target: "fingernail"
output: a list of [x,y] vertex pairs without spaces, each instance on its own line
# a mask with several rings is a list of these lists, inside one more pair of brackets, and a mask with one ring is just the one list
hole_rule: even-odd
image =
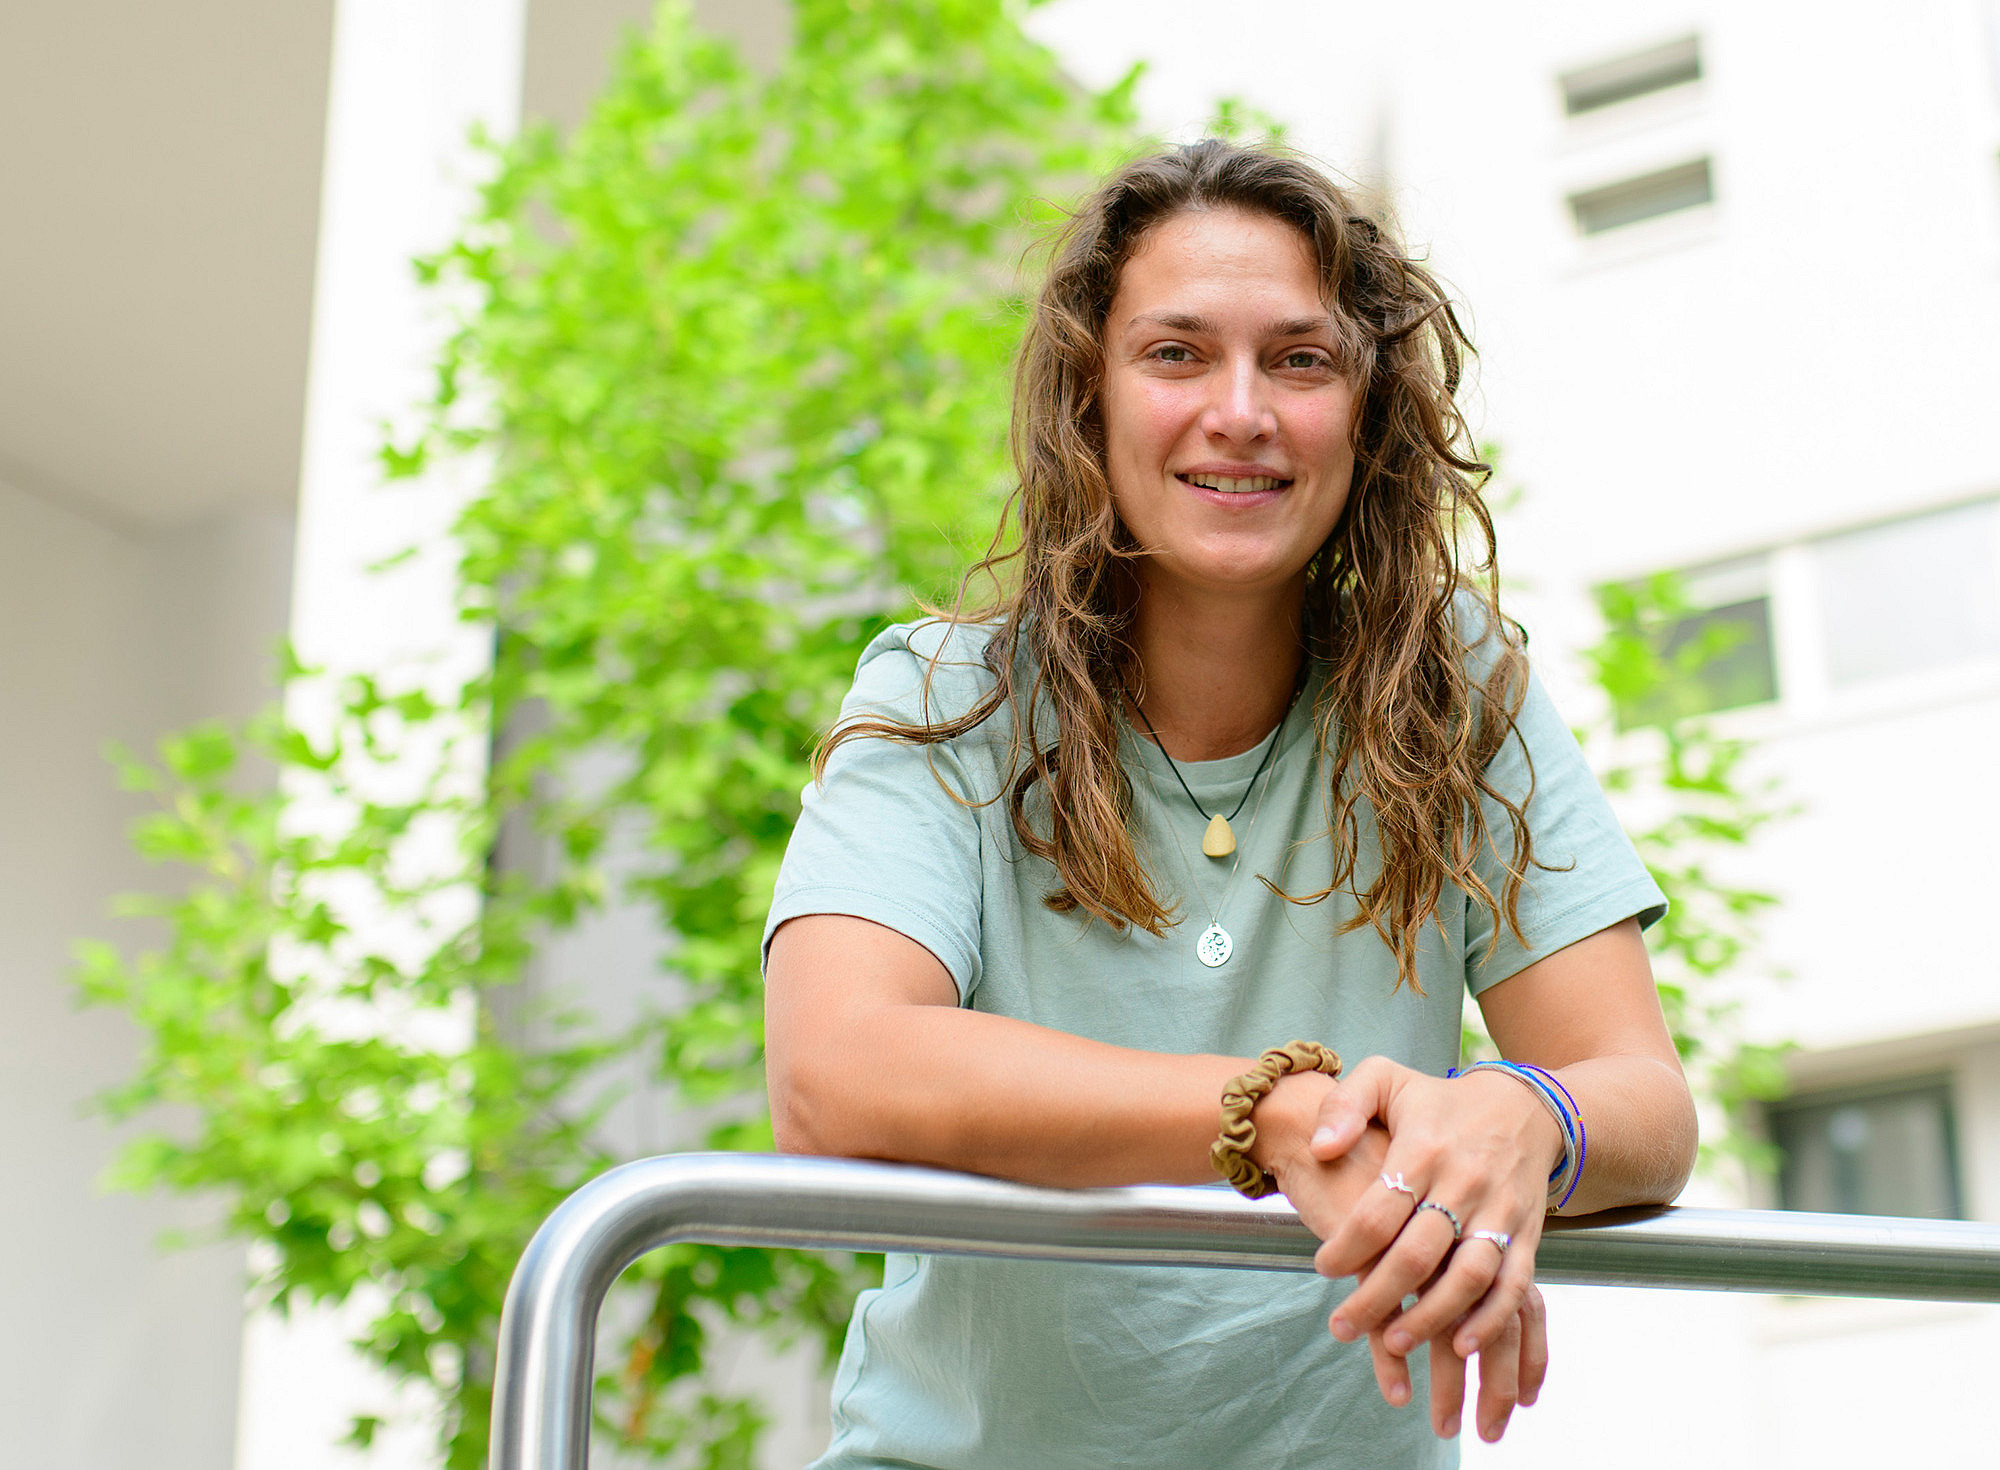
[[1388,1389],[1386,1397],[1392,1406],[1400,1407],[1408,1402],[1410,1391],[1407,1385],[1400,1383],[1394,1383]]
[[1500,1419],[1482,1428],[1480,1432],[1483,1439],[1490,1443],[1499,1441],[1503,1435],[1506,1424],[1506,1419]]
[[1340,1317],[1336,1316],[1330,1320],[1330,1332],[1336,1339],[1345,1343],[1351,1343],[1356,1340],[1357,1334],[1351,1323]]
[[1455,1415],[1448,1418],[1445,1423],[1443,1437],[1450,1438],[1456,1437],[1460,1431],[1460,1418]]
[[1401,1329],[1393,1329],[1385,1336],[1385,1345],[1393,1354],[1406,1355],[1415,1345],[1414,1340],[1408,1332]]
[[1311,1147],[1332,1147],[1338,1144],[1338,1136],[1331,1127],[1321,1126],[1313,1134],[1310,1141]]
[[1454,1351],[1462,1358],[1470,1358],[1479,1350],[1479,1342],[1476,1336],[1467,1335],[1461,1337],[1454,1345]]

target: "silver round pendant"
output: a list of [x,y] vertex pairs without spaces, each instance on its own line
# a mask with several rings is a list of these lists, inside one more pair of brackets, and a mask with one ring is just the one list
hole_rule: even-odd
[[1198,939],[1195,948],[1197,958],[1207,967],[1216,968],[1225,964],[1232,955],[1233,943],[1228,933],[1218,923],[1212,922]]

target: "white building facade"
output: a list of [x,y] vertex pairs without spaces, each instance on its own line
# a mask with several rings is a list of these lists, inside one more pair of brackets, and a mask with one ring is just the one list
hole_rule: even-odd
[[[2000,963],[1989,940],[1988,847],[2000,806],[2000,9],[1984,0],[1682,3],[1422,3],[1371,17],[1354,6],[1160,4],[1141,30],[1110,0],[1069,0],[1031,23],[1093,81],[1147,58],[1140,101],[1154,127],[1184,131],[1233,95],[1290,124],[1292,141],[1392,196],[1406,233],[1466,302],[1482,359],[1472,414],[1524,494],[1501,524],[1503,564],[1541,672],[1575,720],[1593,712],[1575,655],[1598,636],[1593,589],[1660,571],[1682,572],[1692,598],[1744,633],[1743,662],[1716,692],[1721,728],[1759,741],[1758,761],[1802,811],[1765,831],[1731,876],[1784,898],[1767,927],[1769,960],[1792,978],[1746,989],[1751,1034],[1794,1043],[1791,1098],[1769,1120],[1792,1160],[1782,1179],[1742,1200],[1713,1180],[1690,1193],[1711,1202],[2000,1218]],[[1963,1305],[1790,1300],[1552,1288],[1553,1369],[1547,1392],[1496,1447],[1467,1444],[1467,1464],[1790,1467],[1994,1461],[1987,1397],[2000,1312]]]
[[[1667,569],[1749,640],[1723,715],[1803,810],[1761,838],[1736,877],[1782,893],[1767,951],[1793,978],[1751,990],[1753,1031],[1794,1042],[1794,1099],[1771,1119],[1794,1163],[1769,1203],[2000,1219],[2000,965],[1989,942],[1988,849],[2000,806],[2000,16],[1991,0],[1582,4],[1432,0],[1394,8],[1302,1],[1058,0],[1029,20],[1081,79],[1101,84],[1146,59],[1140,102],[1152,127],[1185,133],[1234,95],[1291,124],[1293,141],[1392,195],[1404,226],[1468,305],[1482,360],[1473,416],[1526,493],[1502,523],[1502,556],[1543,675],[1576,717],[1591,698],[1573,656],[1596,636],[1593,588]],[[424,1464],[421,1434],[365,1455],[327,1447],[372,1385],[342,1358],[336,1321],[244,1325],[240,1250],[158,1251],[161,1230],[202,1220],[201,1204],[106,1195],[96,1183],[116,1139],[81,1103],[130,1069],[133,1039],[114,1016],[75,1013],[64,974],[72,940],[111,933],[106,897],[147,882],[121,835],[137,805],[117,793],[96,748],[255,708],[287,631],[338,663],[353,580],[385,543],[465,487],[386,508],[365,455],[377,419],[413,395],[432,330],[403,262],[440,239],[477,166],[461,146],[466,123],[577,116],[641,0],[202,0],[170,7],[10,6],[0,20],[0,144],[10,212],[0,252],[0,935],[8,1023],[0,1029],[0,1321],[0,1399],[12,1461],[93,1469]],[[1467,1463],[1780,1467],[1989,1462],[1984,1405],[2000,1311],[1942,1304],[1844,1302],[1552,1290],[1555,1364],[1548,1392],[1496,1448],[1467,1445]],[[781,0],[713,2],[701,14],[766,58],[784,43]],[[772,1465],[800,1463],[815,1427],[804,1411],[771,1446]],[[415,584],[412,607],[446,612],[437,584]]]

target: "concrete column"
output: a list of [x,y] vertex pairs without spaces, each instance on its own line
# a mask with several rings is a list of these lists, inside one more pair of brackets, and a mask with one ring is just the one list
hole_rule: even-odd
[[[524,0],[340,0],[336,14],[290,637],[304,662],[329,670],[328,684],[295,691],[290,713],[311,729],[328,718],[332,680],[357,670],[446,690],[478,671],[490,654],[487,635],[457,621],[451,523],[478,479],[477,465],[449,465],[417,484],[383,485],[375,457],[385,423],[404,423],[428,386],[429,368],[447,326],[439,302],[418,290],[409,262],[447,242],[472,204],[484,163],[466,142],[475,123],[502,137],[513,131],[519,112]],[[347,1347],[373,1304],[357,1300],[347,1312],[297,1311],[287,1320],[253,1313],[245,1331],[237,1470],[331,1470],[341,1466],[414,1467],[435,1462],[430,1406],[397,1392]],[[384,1415],[393,1421],[368,1455],[337,1446],[355,1413]],[[326,814],[322,798],[295,792],[296,819],[310,824]],[[370,572],[370,566],[412,545],[421,553],[387,573]],[[474,760],[460,774],[479,780]]]

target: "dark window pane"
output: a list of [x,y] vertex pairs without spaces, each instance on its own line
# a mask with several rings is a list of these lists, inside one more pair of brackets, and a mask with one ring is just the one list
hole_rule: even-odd
[[1669,213],[1710,203],[1714,197],[1710,161],[1705,157],[1679,166],[1574,194],[1569,200],[1578,233],[1592,235]]
[[1930,1218],[1960,1218],[1962,1212],[1955,1157],[1955,1135],[1948,1083],[1933,1081],[1871,1090],[1794,1098],[1770,1107],[1773,1140],[1783,1154],[1778,1190],[1785,1209]]
[[1757,597],[1672,618],[1643,633],[1659,660],[1664,675],[1658,687],[1619,708],[1618,722],[1622,728],[1669,723],[1695,715],[1768,702],[1778,697],[1768,597]]

